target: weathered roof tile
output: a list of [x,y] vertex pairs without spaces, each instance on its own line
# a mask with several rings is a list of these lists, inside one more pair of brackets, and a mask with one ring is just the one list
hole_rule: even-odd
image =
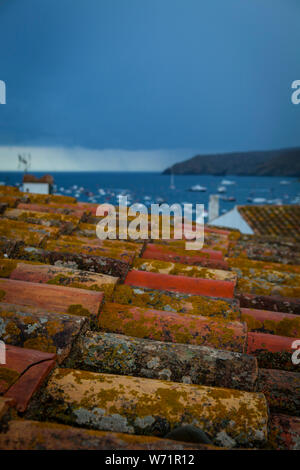
[[0,434],[0,448],[8,450],[82,450],[88,451],[93,450],[115,451],[122,450],[211,450],[215,450],[220,448],[204,444],[181,442],[149,436],[140,436],[121,433],[115,433],[107,431],[96,431],[54,423],[24,420],[11,420],[9,424],[8,430]]
[[48,227],[31,224],[23,222],[0,218],[0,237],[7,239],[12,239],[18,241],[22,241],[28,245],[37,246],[41,246],[47,238],[57,238],[58,234],[58,229],[53,227]]
[[248,332],[248,342],[247,353],[255,355],[258,361],[259,367],[271,369],[280,369],[297,372],[297,365],[294,365],[292,361],[292,354],[295,350],[291,347],[295,339],[287,337],[270,334],[250,332]]
[[140,287],[136,288],[129,285],[120,284],[116,288],[113,295],[113,301],[120,304],[136,306],[147,308],[153,308],[169,312],[186,313],[194,315],[201,315],[211,317],[218,317],[233,320],[240,319],[239,303],[234,299],[216,299],[215,298],[176,292],[168,292],[163,290],[153,289],[149,289]]
[[295,299],[283,297],[275,296],[265,296],[246,293],[236,293],[236,298],[239,299],[241,307],[246,308],[250,308],[274,311],[290,313],[300,315],[300,299]]
[[160,290],[180,292],[190,294],[208,296],[218,298],[233,298],[235,283],[231,281],[224,281],[196,278],[192,278],[180,275],[175,276],[175,275],[162,274],[142,271],[132,270],[126,275],[125,284],[137,287],[143,287],[153,289],[160,289]]
[[[214,442],[219,444],[218,435],[222,430],[230,436],[228,445],[244,446],[263,445],[267,439],[268,408],[264,396],[256,393],[188,384],[180,384],[166,381],[108,374],[100,374],[69,369],[56,369],[48,382],[44,394],[43,405],[39,411],[44,419],[58,420],[62,421],[66,419],[76,425],[121,432],[162,436],[183,422],[196,425],[209,434]],[[58,410],[56,403],[60,405]],[[63,412],[68,409],[68,413]]]
[[99,328],[104,331],[123,334],[135,337],[147,338],[162,341],[187,344],[204,345],[216,348],[239,352],[244,352],[246,348],[247,332],[245,324],[237,321],[230,321],[218,318],[209,318],[198,315],[181,314],[118,304],[106,302],[104,305],[99,316]]
[[0,394],[4,394],[5,397],[13,400],[18,411],[24,412],[32,396],[36,392],[55,364],[55,354],[48,353],[6,345],[6,364],[0,364]]
[[258,371],[256,358],[245,354],[195,345],[165,342],[111,333],[89,331],[78,340],[77,347],[69,357],[65,365],[74,368],[84,370],[167,380],[177,382],[190,383],[252,391],[256,382]]
[[141,258],[137,258],[134,263],[133,266],[134,269],[142,271],[153,272],[164,274],[177,275],[181,275],[206,279],[225,280],[235,282],[237,277],[236,273],[231,271],[226,270],[206,268],[202,266],[192,266],[184,264],[176,263],[165,261],[154,260]]
[[273,449],[282,450],[299,450],[300,448],[299,441],[300,443],[300,418],[288,416],[283,414],[272,414],[270,420],[270,425],[269,440],[271,443]]
[[247,222],[257,235],[284,237],[299,239],[300,213],[300,205],[252,205],[250,206],[238,206],[239,211]]
[[257,384],[257,390],[261,392],[266,396],[269,406],[273,412],[285,413],[297,416],[300,416],[300,373],[271,369],[259,369]]
[[79,288],[106,293],[106,298],[111,298],[115,286],[119,278],[103,274],[85,271],[68,267],[64,267],[49,265],[45,265],[37,263],[7,259],[0,259],[0,277],[4,277],[16,280],[24,281],[69,287]]
[[[8,367],[0,369],[0,385],[2,392],[12,396],[21,414],[32,403],[26,414],[42,420],[49,419],[106,430],[102,432],[93,431],[93,442],[101,448],[145,448],[186,448],[182,444],[148,437],[111,434],[115,430],[133,433],[164,434],[186,420],[186,405],[191,420],[207,432],[216,445],[261,446],[276,448],[296,448],[299,437],[299,370],[292,362],[292,343],[299,337],[300,291],[300,242],[297,218],[289,219],[299,208],[283,207],[240,208],[257,235],[246,236],[234,231],[206,227],[203,250],[185,251],[185,240],[156,240],[146,245],[143,241],[98,240],[95,229],[99,219],[96,215],[97,204],[77,203],[75,199],[61,196],[22,194],[15,188],[0,187],[0,251],[5,259],[0,260],[0,326],[9,354]],[[0,448],[26,448],[30,440],[39,439],[48,448],[86,448],[91,445],[90,431],[56,424],[10,421],[7,434],[0,433]],[[85,370],[58,369],[40,395],[31,398],[55,364],[55,357],[27,347],[58,353],[58,363]],[[268,416],[266,398],[272,411],[287,414]],[[17,358],[9,343],[25,347],[17,350]],[[265,395],[244,392],[255,388]],[[126,277],[125,284],[115,285],[119,276],[121,283]],[[69,408],[67,419],[62,406]],[[88,372],[106,371],[110,375]],[[128,412],[127,401],[133,403]],[[101,331],[87,331],[87,327]]]
[[103,292],[91,291],[81,289],[44,284],[27,282],[1,278],[0,285],[1,300],[5,302],[19,305],[36,307],[50,311],[65,313],[73,313],[85,316],[89,316],[92,319],[98,316],[99,309],[103,300]]
[[281,336],[296,337],[294,338],[300,337],[300,316],[297,315],[279,312],[275,312],[264,310],[259,310],[241,308],[241,319],[247,323],[249,330],[254,331],[268,332],[269,333]]
[[85,332],[89,326],[89,322],[87,318],[78,316],[70,315],[54,312],[50,312],[33,307],[28,307],[4,303],[0,303],[0,314],[1,336],[6,344],[52,353],[56,353],[58,362],[61,363],[69,354],[73,344],[77,337]]

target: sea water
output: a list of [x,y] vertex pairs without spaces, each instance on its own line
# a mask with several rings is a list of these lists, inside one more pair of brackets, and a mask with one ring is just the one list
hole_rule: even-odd
[[[126,195],[130,204],[138,202],[149,206],[153,203],[192,203],[194,207],[196,203],[204,204],[207,211],[208,207],[209,194],[217,194],[220,186],[226,189],[220,193],[220,213],[224,213],[236,205],[255,204],[300,204],[300,183],[298,178],[239,176],[185,175],[176,175],[171,179],[170,175],[164,175],[152,172],[52,172],[55,182],[55,193],[77,197],[79,201],[98,203],[107,202],[113,204],[118,204],[119,197]],[[14,185],[21,183],[23,174],[19,172],[0,172],[0,182],[5,184]],[[191,191],[192,186],[200,186],[206,188],[204,192]],[[44,173],[34,172],[35,176],[40,176]]]

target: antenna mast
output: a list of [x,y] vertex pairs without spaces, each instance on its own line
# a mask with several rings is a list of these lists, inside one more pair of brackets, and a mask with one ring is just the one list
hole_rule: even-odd
[[24,153],[18,155],[18,169],[23,169],[24,173],[27,173],[31,165],[31,155],[30,153],[26,154]]

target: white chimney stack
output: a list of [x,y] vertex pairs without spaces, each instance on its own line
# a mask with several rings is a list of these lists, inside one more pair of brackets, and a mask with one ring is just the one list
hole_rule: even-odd
[[209,199],[208,218],[208,222],[210,222],[217,218],[219,215],[219,196],[217,195],[210,195]]

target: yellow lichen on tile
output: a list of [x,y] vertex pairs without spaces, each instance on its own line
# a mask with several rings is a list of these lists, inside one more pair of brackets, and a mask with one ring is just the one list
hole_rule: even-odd
[[204,316],[225,318],[229,320],[235,320],[240,318],[240,313],[237,307],[223,300],[218,300],[202,296],[173,294],[154,290],[145,290],[138,288],[131,287],[127,285],[117,285],[113,297],[114,302],[126,305],[132,305],[140,307],[149,308],[171,312],[186,313],[193,315],[200,315]]
[[223,280],[235,282],[237,277],[234,272],[217,269],[210,269],[199,266],[192,266],[184,264],[162,261],[145,259],[141,258],[137,258],[134,263],[133,268],[139,270],[164,274],[175,275],[182,275],[190,277],[194,277],[206,279]]
[[[101,429],[109,421],[112,430],[141,433],[146,429],[152,433],[152,425],[159,419],[172,429],[181,424],[194,424],[210,434],[215,436],[217,432],[225,432],[238,443],[242,440],[252,443],[264,442],[267,437],[268,408],[263,394],[186,384],[180,384],[162,380],[146,379],[134,377],[92,373],[66,369],[57,369],[52,376],[46,388],[46,394],[49,398],[49,404],[57,401],[62,404],[59,417],[64,423],[63,409],[67,408],[72,410],[75,422],[79,425],[91,425],[95,428]],[[47,408],[51,415],[55,417],[55,406],[51,405],[51,409]]]

